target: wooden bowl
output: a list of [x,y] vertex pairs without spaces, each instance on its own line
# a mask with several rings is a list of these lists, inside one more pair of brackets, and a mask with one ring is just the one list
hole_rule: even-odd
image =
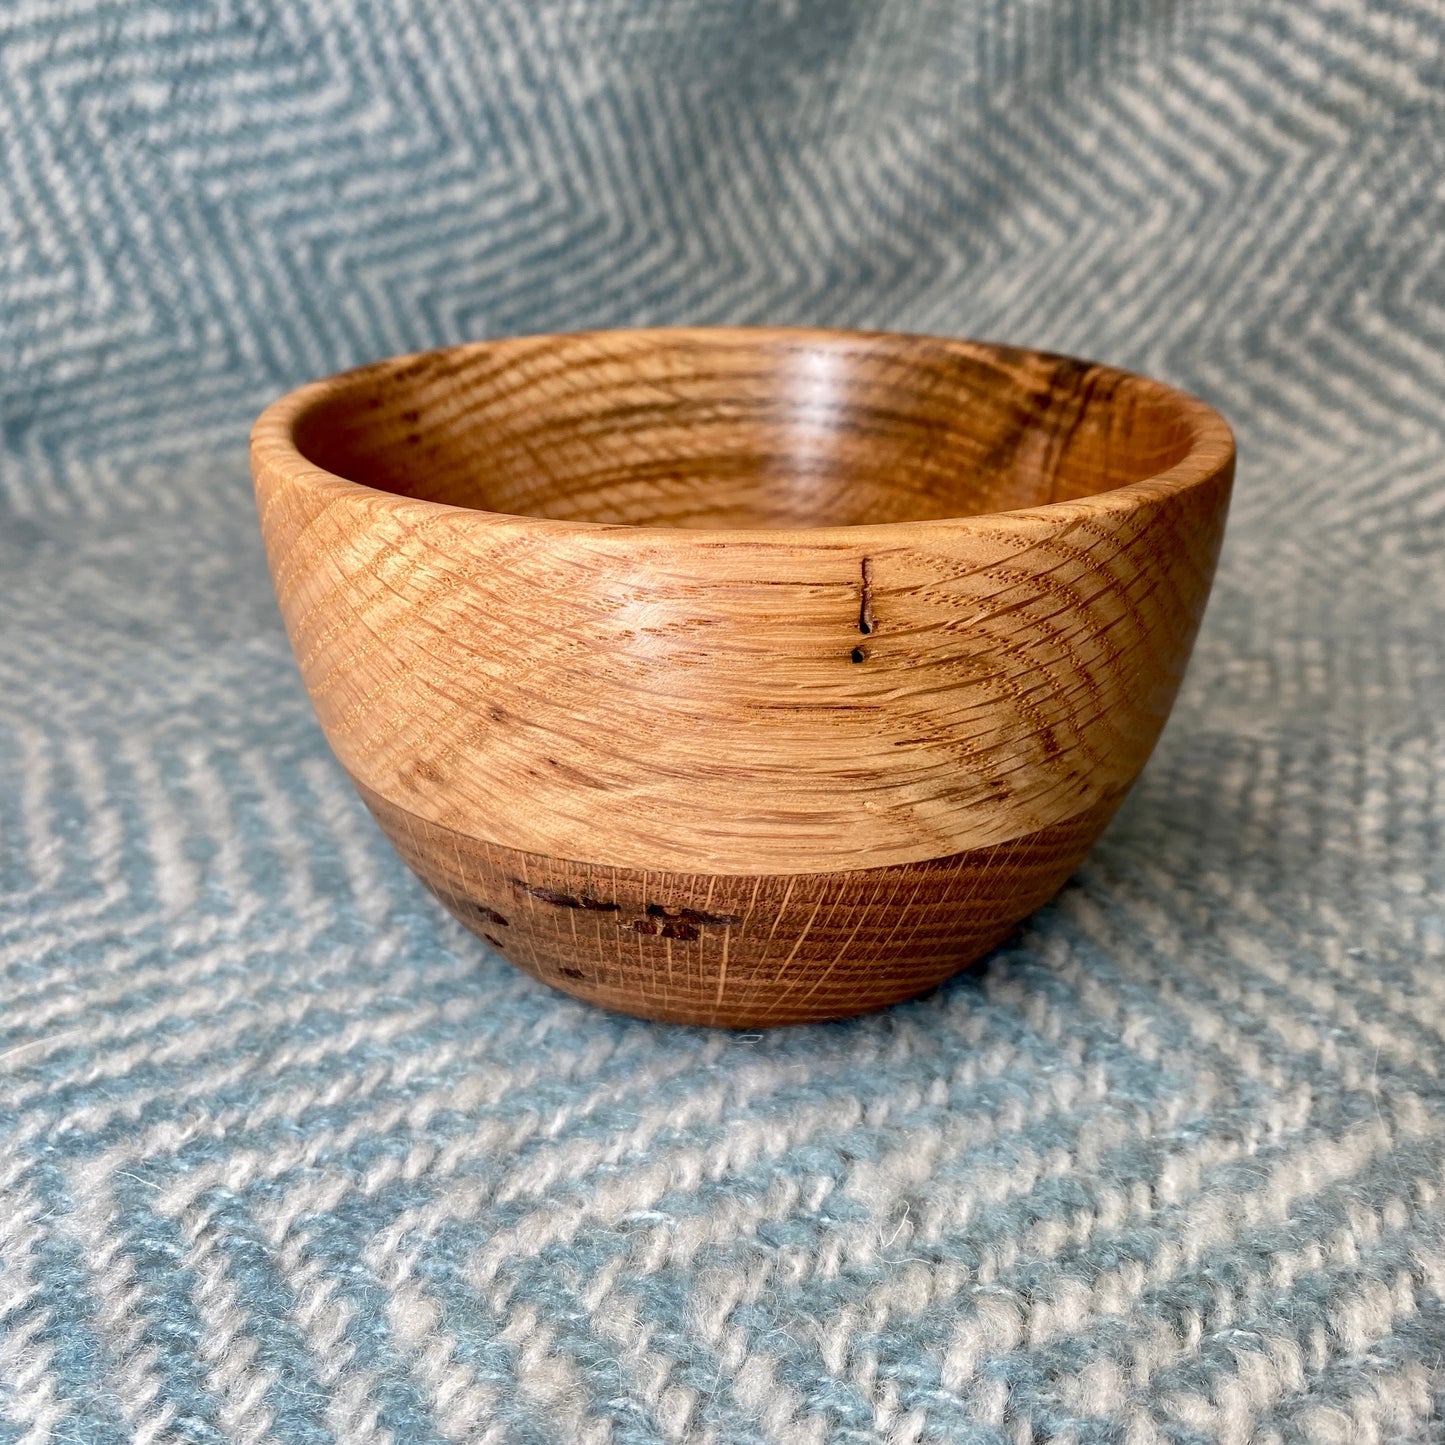
[[516,965],[570,994],[650,1018],[751,1027],[867,1011],[928,989],[988,951],[1057,890],[1103,829],[1154,746],[1181,680],[1217,561],[1233,469],[1233,437],[1219,414],[1178,390],[1112,368],[1003,346],[916,336],[817,331],[725,329],[628,331],[508,339],[394,359],[304,387],[269,407],[253,431],[252,458],[262,526],[281,610],[313,704],[332,747],[400,855],[460,920]]

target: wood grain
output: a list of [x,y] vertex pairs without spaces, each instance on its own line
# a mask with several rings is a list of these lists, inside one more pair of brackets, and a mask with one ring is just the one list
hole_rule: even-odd
[[[832,878],[977,855],[1100,815],[1132,783],[1166,720],[1204,607],[1221,538],[1234,460],[1229,427],[1205,405],[1148,379],[1062,357],[940,338],[799,331],[687,330],[508,339],[393,360],[301,389],[266,411],[252,436],[258,503],[281,611],[330,744],[362,790],[419,826],[559,866],[673,875],[726,890],[803,874]],[[830,984],[809,998],[839,1011]]]
[[357,783],[359,793],[401,856],[452,914],[517,966],[557,988],[603,1006],[667,1021],[751,1028],[839,1017],[868,1011],[933,988],[995,947],[1020,920],[1054,895],[1113,814],[1120,798],[1104,799],[1076,817],[1003,844],[919,863],[822,873],[744,876],[645,871],[565,861],[486,844],[409,814]]

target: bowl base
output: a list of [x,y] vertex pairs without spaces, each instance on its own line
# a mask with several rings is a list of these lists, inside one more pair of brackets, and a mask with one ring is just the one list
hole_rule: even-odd
[[645,871],[569,861],[488,844],[421,818],[357,784],[363,800],[403,859],[450,912],[510,962],[548,984],[592,1003],[654,1020],[748,1029],[829,1019],[868,1012],[926,991],[983,956],[1058,890],[1106,825],[1121,799],[1117,795],[1063,822],[1000,844],[916,863],[827,873],[748,875]]

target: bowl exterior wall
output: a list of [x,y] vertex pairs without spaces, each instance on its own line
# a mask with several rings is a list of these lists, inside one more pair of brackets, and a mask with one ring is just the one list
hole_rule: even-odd
[[1002,844],[1076,816],[1132,784],[1166,722],[1207,598],[1223,525],[1228,475],[1179,489],[1143,482],[1118,494],[957,522],[753,535],[569,526],[446,508],[331,480],[280,475],[264,464],[258,472],[264,531],[283,616],[323,730],[350,775],[400,808],[465,835],[519,851],[643,870],[764,875],[894,866]]

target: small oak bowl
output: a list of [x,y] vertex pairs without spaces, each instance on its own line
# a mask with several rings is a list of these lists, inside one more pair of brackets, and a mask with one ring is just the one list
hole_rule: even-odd
[[922,992],[983,955],[1056,891],[1102,831],[1154,746],[1177,690],[1208,594],[1225,518],[1235,451],[1227,423],[1195,398],[1117,369],[1009,347],[917,336],[793,330],[633,330],[509,339],[394,359],[304,387],[269,407],[253,431],[252,458],[262,526],[281,610],[311,698],[332,747],[400,855],[453,913],[517,966],[578,997],[656,1019],[753,1027],[855,1014]]

